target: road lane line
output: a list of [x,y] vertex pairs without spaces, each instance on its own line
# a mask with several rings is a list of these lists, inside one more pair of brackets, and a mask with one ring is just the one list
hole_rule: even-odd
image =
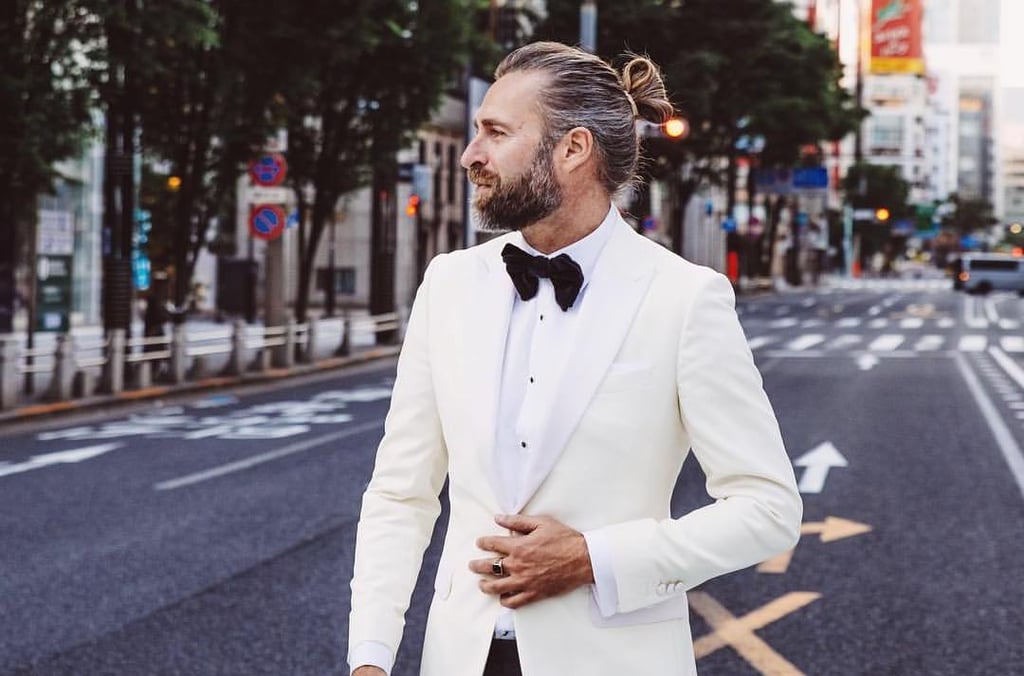
[[1014,380],[1021,389],[1024,389],[1024,371],[1010,358],[1001,350],[995,346],[991,346],[988,351],[995,361],[1010,378]]
[[235,472],[240,471],[293,454],[304,451],[322,444],[363,433],[375,429],[379,429],[383,423],[382,419],[345,428],[341,430],[291,444],[287,446],[203,471],[159,483],[154,485],[155,490],[171,490],[205,481]]
[[984,391],[977,377],[969,367],[965,358],[960,353],[954,353],[954,359],[965,381],[992,433],[1017,483],[1022,495],[1024,495],[1024,455],[1006,424],[1000,416],[992,402]]

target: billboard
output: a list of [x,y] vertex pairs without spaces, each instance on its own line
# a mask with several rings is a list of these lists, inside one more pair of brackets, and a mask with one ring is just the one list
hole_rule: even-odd
[[924,74],[924,65],[922,46],[922,0],[872,0],[870,19],[870,72],[874,74]]

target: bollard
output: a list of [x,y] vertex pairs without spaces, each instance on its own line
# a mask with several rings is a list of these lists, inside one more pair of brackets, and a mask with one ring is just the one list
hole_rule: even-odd
[[152,362],[148,360],[136,362],[134,366],[134,376],[133,383],[135,388],[140,389],[146,389],[152,387]]
[[347,309],[342,312],[342,340],[336,352],[336,356],[346,357],[351,354],[351,346],[353,326],[352,313]]
[[57,336],[57,342],[55,352],[55,361],[52,382],[44,398],[53,401],[65,401],[71,399],[76,366],[74,360],[72,339],[69,334],[62,333]]
[[303,352],[303,363],[307,364],[311,364],[315,362],[315,350],[317,334],[317,329],[320,320],[310,318],[308,321],[306,332],[306,343]]
[[225,369],[226,375],[238,376],[243,374],[245,370],[245,361],[247,325],[243,319],[237,319],[233,322],[232,345],[232,351],[230,355],[229,361]]
[[297,325],[293,318],[289,318],[286,323],[283,337],[284,341],[284,345],[275,347],[273,351],[273,365],[277,368],[291,369],[294,365],[295,349]]
[[112,329],[109,334],[106,349],[103,379],[103,388],[107,393],[116,395],[121,393],[124,389],[125,377],[124,364],[125,366],[126,333],[124,329]]
[[0,410],[5,410],[13,407],[18,403],[19,387],[18,389],[19,377],[18,369],[19,363],[18,350],[19,344],[18,339],[11,335],[0,336]]
[[180,384],[185,381],[187,356],[186,353],[187,343],[186,326],[183,324],[175,324],[172,329],[171,356],[171,379],[174,384]]

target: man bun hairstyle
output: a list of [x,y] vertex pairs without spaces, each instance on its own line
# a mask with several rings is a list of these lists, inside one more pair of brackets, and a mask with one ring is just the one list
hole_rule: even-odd
[[495,71],[495,79],[514,72],[542,72],[548,79],[542,86],[539,97],[546,133],[545,144],[551,148],[572,128],[581,127],[588,129],[594,138],[599,161],[598,178],[610,195],[635,182],[639,159],[639,140],[636,129],[637,118],[660,125],[675,112],[668,98],[659,69],[649,58],[631,53],[625,55],[627,61],[621,73],[597,56],[578,48],[555,42],[536,42],[523,46],[506,56]]

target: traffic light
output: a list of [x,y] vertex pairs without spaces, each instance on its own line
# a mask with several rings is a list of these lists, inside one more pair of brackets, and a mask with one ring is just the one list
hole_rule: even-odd
[[166,183],[168,190],[172,192],[177,192],[180,188],[182,183],[182,179],[176,175],[172,175],[167,178]]
[[665,122],[662,126],[664,135],[671,139],[680,140],[686,137],[689,132],[689,124],[685,118],[677,117],[672,117]]
[[875,216],[876,220],[883,223],[888,221],[890,217],[890,211],[886,208],[882,207],[875,210]]
[[415,193],[410,195],[407,201],[405,212],[407,216],[414,217],[417,215],[420,203],[420,197]]

